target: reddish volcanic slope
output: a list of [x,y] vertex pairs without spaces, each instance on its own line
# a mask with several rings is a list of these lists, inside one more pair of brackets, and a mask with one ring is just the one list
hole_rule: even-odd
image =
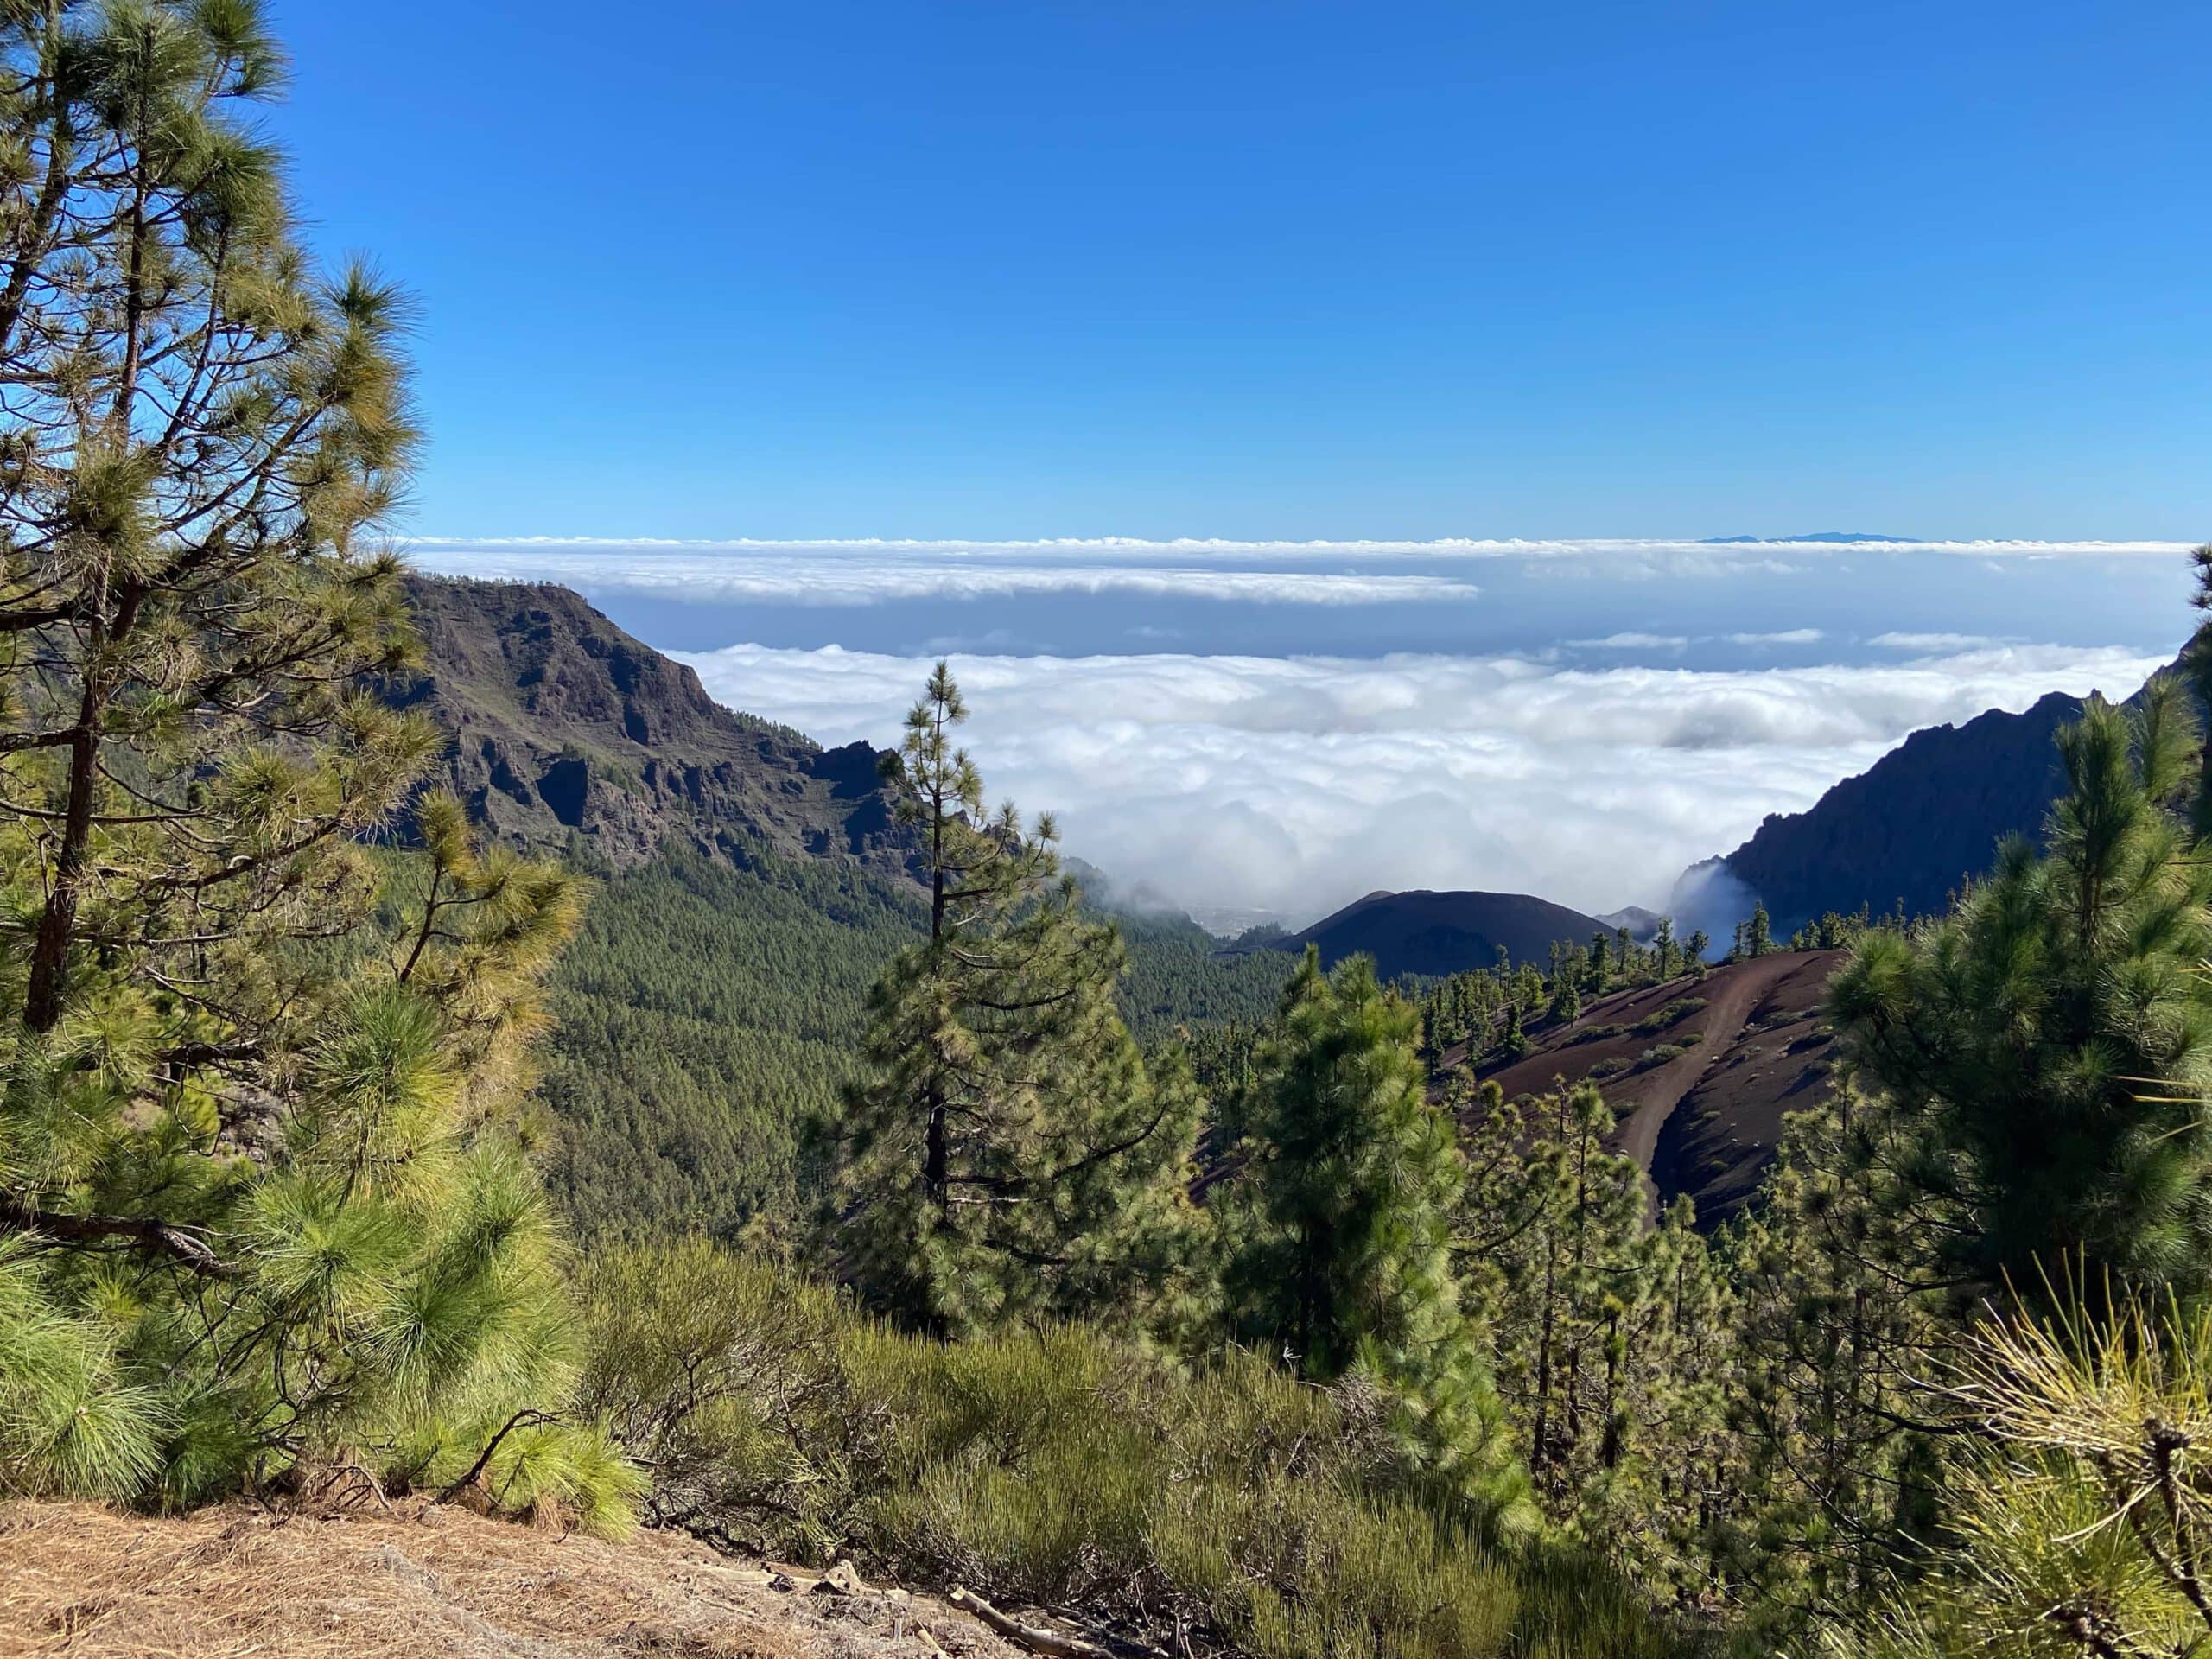
[[[1476,1068],[1480,1078],[1497,1081],[1510,1099],[1594,1077],[1618,1116],[1617,1144],[1649,1173],[1661,1203],[1687,1192],[1695,1203],[1701,1224],[1711,1225],[1741,1208],[1771,1158],[1784,1115],[1813,1103],[1829,1073],[1834,1044],[1821,1009],[1827,980],[1842,960],[1842,952],[1784,952],[1713,969],[1702,982],[1687,977],[1592,1001],[1573,1023],[1533,1026],[1530,1052],[1509,1065]],[[1464,1047],[1446,1052],[1447,1066],[1465,1061]],[[1685,1009],[1678,1005],[1698,999],[1706,1006]]]

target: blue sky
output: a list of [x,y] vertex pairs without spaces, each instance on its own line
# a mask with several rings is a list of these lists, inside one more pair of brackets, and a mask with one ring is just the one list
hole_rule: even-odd
[[[276,0],[298,70],[277,115],[324,249],[371,251],[422,298],[421,396],[431,441],[409,526],[427,569],[569,582],[652,645],[685,655],[716,696],[833,741],[889,741],[934,656],[950,652],[977,713],[967,734],[993,789],[1059,814],[1073,851],[1180,902],[1255,906],[1304,920],[1377,886],[1531,890],[1593,911],[1665,901],[1676,874],[1866,766],[1914,728],[2063,690],[2131,692],[2187,632],[2185,543],[2212,535],[2210,124],[2200,119],[2212,7],[2018,3],[1144,4],[1129,0],[637,6]],[[1931,538],[1936,547],[1708,548],[1698,538],[1834,530]]]
[[432,437],[413,523],[437,534],[804,537],[1704,536],[1842,528],[1917,536],[2196,539],[2212,532],[2212,319],[2202,67],[2212,56],[2212,8],[2177,4],[1621,4],[664,3],[278,3],[275,16],[297,60],[289,102],[275,115],[325,248],[371,251],[422,297],[421,393]]

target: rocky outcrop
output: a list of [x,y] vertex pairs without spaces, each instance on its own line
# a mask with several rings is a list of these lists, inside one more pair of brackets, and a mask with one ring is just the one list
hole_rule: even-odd
[[878,779],[879,754],[864,741],[826,750],[797,731],[725,709],[707,695],[694,672],[627,635],[572,591],[558,587],[410,577],[409,594],[424,650],[422,670],[386,687],[390,702],[424,711],[451,735],[442,780],[459,795],[479,825],[509,843],[546,850],[577,850],[613,869],[637,864],[667,846],[687,847],[743,865],[766,853],[853,860],[889,874],[906,868],[908,845]]

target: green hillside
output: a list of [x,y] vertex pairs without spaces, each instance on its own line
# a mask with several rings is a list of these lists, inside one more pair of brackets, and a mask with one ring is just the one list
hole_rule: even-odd
[[[762,855],[747,868],[688,853],[671,853],[603,880],[556,976],[543,1093],[555,1119],[554,1188],[582,1232],[629,1234],[693,1227],[732,1236],[754,1216],[788,1217],[805,1189],[802,1129],[851,1073],[867,987],[895,952],[918,937],[919,892],[849,863]],[[1278,954],[1217,957],[1211,938],[1187,919],[1136,916],[1122,920],[1132,969],[1122,988],[1125,1013],[1141,1037],[1162,1039],[1180,1025],[1258,1019],[1272,1009],[1293,961]]]

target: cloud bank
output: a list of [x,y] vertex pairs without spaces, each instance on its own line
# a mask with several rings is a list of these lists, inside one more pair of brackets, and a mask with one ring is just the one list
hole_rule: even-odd
[[[1871,559],[1901,564],[1970,558],[1994,564],[2164,560],[2180,569],[2180,544],[2142,542],[1980,542],[1871,544],[1799,543],[1719,543],[1650,540],[1255,541],[1108,537],[1024,541],[842,540],[678,542],[645,539],[421,537],[405,550],[411,561],[429,572],[493,579],[556,581],[594,591],[620,590],[648,596],[821,607],[1062,594],[1115,594],[1268,605],[1362,606],[1472,600],[1482,591],[1468,575],[1487,564],[1532,579],[1632,582],[1751,579],[1843,572]],[[1737,644],[1799,644],[1816,629],[1739,637]]]
[[[1662,899],[1686,865],[1740,843],[1766,812],[1799,810],[1919,727],[2030,704],[2049,690],[2130,692],[2164,660],[2125,649],[1999,645],[1878,664],[1714,671],[1654,666],[1575,668],[1517,657],[1397,656],[1370,659],[1179,655],[960,658],[954,664],[976,715],[964,733],[993,791],[1058,814],[1069,847],[1126,880],[1144,880],[1183,903],[1262,906],[1310,919],[1376,886],[1525,889],[1592,911]],[[840,649],[786,650],[746,645],[684,656],[726,704],[789,722],[826,741],[890,741],[928,671],[927,658]]]
[[1652,538],[1484,538],[1294,540],[1215,538],[1062,537],[1020,540],[865,538],[779,539],[741,538],[687,540],[645,537],[468,537],[423,536],[410,544],[425,555],[473,556],[623,553],[943,559],[1108,563],[1396,560],[1573,559],[1692,556],[1707,562],[1757,563],[1783,556],[1830,560],[1871,554],[1938,553],[1971,558],[2183,557],[2190,543],[2129,540],[2050,541],[2001,539],[1844,543],[1777,540],[1742,543]]
[[759,549],[707,555],[635,547],[620,555],[536,548],[498,550],[420,546],[410,550],[412,563],[434,574],[516,581],[547,581],[591,589],[616,588],[639,594],[716,601],[760,601],[811,606],[856,605],[938,598],[1014,598],[1047,594],[1121,594],[1154,599],[1197,599],[1230,602],[1335,606],[1468,601],[1481,594],[1477,584],[1441,575],[1223,569],[1131,565],[1028,565],[999,563],[954,563],[903,558],[810,557]]

